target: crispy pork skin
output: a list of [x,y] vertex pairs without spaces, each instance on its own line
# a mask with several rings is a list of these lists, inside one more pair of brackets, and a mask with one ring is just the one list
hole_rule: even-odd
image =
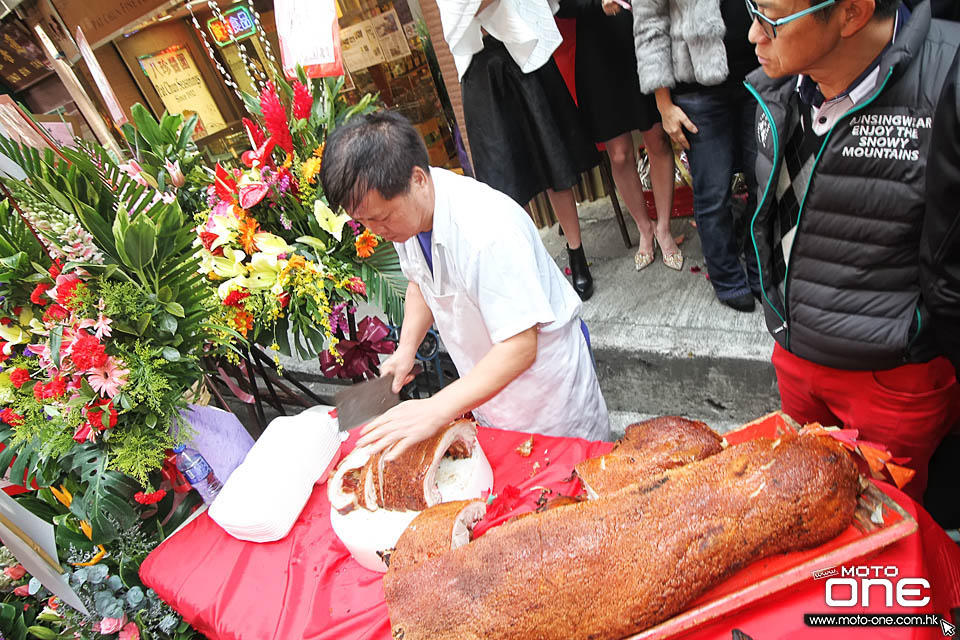
[[656,476],[669,469],[685,465],[718,453],[722,450],[722,438],[702,422],[689,420],[678,416],[665,416],[630,425],[610,453],[583,461],[575,466],[575,470],[591,499],[617,491],[627,486]]
[[442,457],[450,450],[452,455],[466,458],[470,455],[476,442],[476,423],[471,420],[458,420],[447,426],[436,435],[409,448],[395,460],[387,460],[385,455],[380,460],[382,497],[381,506],[393,510],[421,510],[439,503],[441,497],[436,481],[436,472]]
[[413,566],[423,561],[464,545],[470,542],[473,528],[486,514],[486,503],[481,500],[463,500],[443,503],[427,508],[414,519],[401,536],[390,557],[389,571],[396,571]]
[[748,563],[771,554],[815,546],[840,534],[852,522],[859,484],[855,465],[840,445],[828,437],[790,435],[778,440],[760,439],[732,446],[717,454],[593,500],[549,510],[494,529],[468,544],[385,576],[384,585],[394,640],[616,640],[645,629],[677,614],[703,592]]

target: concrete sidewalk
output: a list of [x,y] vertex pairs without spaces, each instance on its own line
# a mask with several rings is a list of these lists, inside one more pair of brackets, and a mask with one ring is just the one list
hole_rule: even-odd
[[[595,284],[595,295],[583,305],[583,316],[590,330],[601,386],[617,433],[631,422],[656,415],[678,414],[704,421],[722,432],[780,407],[770,356],[773,346],[759,307],[751,314],[737,312],[717,302],[705,270],[699,238],[691,218],[672,220],[673,236],[684,235],[683,249],[685,260],[681,273],[665,268],[658,251],[656,263],[636,273],[633,260],[638,235],[632,219],[626,218],[634,247],[625,250],[609,198],[580,205],[582,236]],[[545,245],[563,269],[567,263],[565,243],[556,226],[541,231]]]

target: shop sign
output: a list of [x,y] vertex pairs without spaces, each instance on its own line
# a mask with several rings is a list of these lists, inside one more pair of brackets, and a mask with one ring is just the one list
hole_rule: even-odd
[[222,13],[224,20],[213,18],[207,21],[208,29],[218,45],[222,47],[234,42],[250,37],[256,33],[256,27],[253,19],[246,7],[239,6]]
[[17,20],[8,20],[0,25],[0,78],[11,89],[15,91],[21,91],[50,74],[52,71],[43,52],[23,25]]
[[86,64],[103,98],[112,119],[118,126],[129,122],[119,102],[94,53],[88,44],[81,27],[77,26],[75,35],[75,39],[82,57]]
[[186,118],[194,114],[198,115],[198,121],[193,137],[196,140],[226,128],[224,119],[190,54],[185,48],[177,45],[156,53],[138,58],[141,67],[157,91],[167,111],[172,114],[181,114]]
[[81,26],[93,49],[116,36],[126,27],[142,20],[147,15],[167,4],[170,0],[51,0],[70,32],[75,32],[77,26]]
[[298,63],[302,65],[307,76],[311,78],[344,75],[340,34],[337,16],[337,7],[334,0],[275,0],[274,9],[284,74],[291,79],[296,77],[295,69]]

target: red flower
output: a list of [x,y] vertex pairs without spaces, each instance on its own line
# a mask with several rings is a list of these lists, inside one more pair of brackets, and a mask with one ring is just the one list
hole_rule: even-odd
[[75,366],[80,370],[103,367],[107,360],[107,355],[104,348],[93,335],[81,330],[77,333],[77,337],[74,339],[71,350],[71,358]]
[[59,304],[55,303],[48,308],[43,317],[43,321],[47,322],[64,320],[69,314],[67,310]]
[[250,294],[247,292],[234,289],[228,293],[227,297],[224,299],[223,304],[226,306],[231,306],[239,309],[241,301],[247,298]]
[[3,570],[3,573],[8,577],[14,580],[18,580],[22,578],[26,574],[26,570],[20,563],[11,567],[8,567]]
[[0,420],[12,427],[16,427],[22,425],[23,416],[14,412],[11,408],[7,407],[0,411]]
[[247,133],[251,143],[252,148],[257,149],[261,147],[266,140],[266,136],[258,125],[254,122],[247,118],[242,118],[242,124]]
[[104,411],[108,412],[108,422],[106,428],[110,429],[116,425],[118,414],[110,399],[101,399],[90,405],[85,409],[89,427],[95,431],[99,431],[104,429],[103,419]]
[[290,295],[286,292],[284,292],[278,296],[278,300],[280,304],[281,309],[285,309],[288,305],[290,301]]
[[16,595],[22,597],[27,597],[30,595],[29,590],[29,585],[22,585],[15,588],[13,592]]
[[62,270],[62,266],[59,261],[54,261],[51,265],[48,271],[50,278],[55,279],[59,276]]
[[4,341],[0,340],[0,363],[4,362],[12,356],[7,352],[7,348],[9,343]]
[[93,438],[95,431],[91,429],[89,423],[82,423],[76,430],[72,438],[78,443],[83,443]]
[[66,381],[60,376],[56,376],[45,385],[44,394],[44,398],[58,398],[64,395],[66,391]]
[[10,375],[10,380],[14,387],[19,388],[31,378],[28,370],[23,368],[15,368]]
[[366,287],[365,283],[361,278],[357,277],[351,277],[347,283],[346,288],[350,291],[362,295],[366,295]]
[[81,279],[73,273],[69,275],[62,275],[57,278],[57,300],[60,305],[67,306],[76,293],[77,286],[81,284]]
[[293,103],[293,114],[295,119],[308,119],[313,105],[313,99],[307,87],[297,80],[293,85],[294,94]]
[[45,300],[40,296],[44,296],[46,291],[53,287],[50,283],[40,282],[35,287],[30,296],[31,302],[36,305],[43,306],[49,303],[49,297]]
[[42,381],[37,381],[33,387],[33,394],[37,402],[42,403],[44,398],[44,385]]
[[147,505],[156,503],[162,500],[166,495],[166,491],[162,489],[145,495],[144,492],[138,492],[134,495],[135,501],[141,504]]
[[12,318],[7,317],[1,318],[0,319],[0,325],[7,326],[8,326],[13,323],[12,322]]
[[15,306],[13,309],[13,314],[17,316],[19,316],[20,315],[22,311],[22,307],[20,306]]
[[51,596],[47,602],[47,607],[53,610],[57,610],[59,603],[59,598],[56,596]]
[[203,246],[206,250],[211,251],[212,243],[218,238],[217,234],[208,231],[204,231],[199,234]]
[[293,154],[293,144],[288,125],[286,111],[278,96],[275,85],[271,81],[261,93],[260,100],[261,111],[267,129],[278,146],[289,154]]

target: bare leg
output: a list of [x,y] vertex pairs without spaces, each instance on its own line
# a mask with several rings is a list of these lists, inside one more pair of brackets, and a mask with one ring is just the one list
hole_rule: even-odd
[[575,198],[572,188],[559,191],[547,189],[547,194],[553,209],[557,217],[567,243],[571,249],[578,249],[581,244],[581,233]]
[[675,170],[674,163],[674,154],[669,138],[659,123],[643,133],[643,138],[650,162],[650,168],[651,180],[657,212],[656,237],[665,256],[679,251],[670,228],[670,216],[673,206]]
[[654,230],[644,198],[642,185],[637,170],[636,156],[631,133],[627,132],[604,142],[608,154],[610,158],[612,174],[617,187],[623,197],[631,216],[634,220],[640,235],[639,244],[639,252],[649,255],[653,254]]

